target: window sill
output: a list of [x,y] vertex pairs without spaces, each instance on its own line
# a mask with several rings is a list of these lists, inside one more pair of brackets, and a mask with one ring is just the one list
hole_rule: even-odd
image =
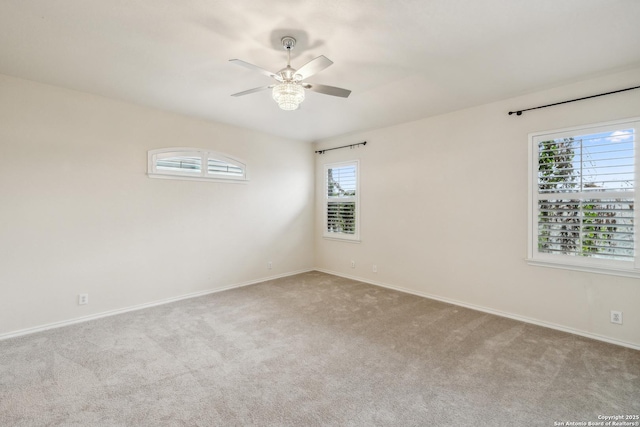
[[362,241],[358,238],[347,238],[343,237],[331,236],[323,235],[323,239],[331,241],[336,241],[348,243],[354,243],[358,244]]
[[524,259],[529,265],[536,266],[577,271],[625,277],[640,278],[640,271],[632,268],[626,269],[608,267],[598,266],[588,266],[555,262],[530,259]]
[[235,178],[204,177],[200,175],[194,175],[194,176],[175,174],[169,174],[147,173],[149,178],[163,179],[180,180],[198,181],[213,182],[220,182],[231,183],[244,184],[248,183],[249,179]]

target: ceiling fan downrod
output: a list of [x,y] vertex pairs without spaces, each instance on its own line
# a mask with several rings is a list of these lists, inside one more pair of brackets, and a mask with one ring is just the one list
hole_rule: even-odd
[[290,66],[290,56],[291,50],[295,47],[296,43],[296,39],[290,36],[286,36],[282,37],[281,42],[283,47],[287,52],[288,56],[287,63],[287,68],[291,67]]

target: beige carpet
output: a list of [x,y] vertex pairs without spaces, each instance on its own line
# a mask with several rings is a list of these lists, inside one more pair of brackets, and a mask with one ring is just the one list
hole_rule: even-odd
[[0,426],[268,426],[429,426],[553,426],[555,422],[599,422],[598,415],[640,414],[640,352],[502,318],[321,273],[313,272],[0,342]]

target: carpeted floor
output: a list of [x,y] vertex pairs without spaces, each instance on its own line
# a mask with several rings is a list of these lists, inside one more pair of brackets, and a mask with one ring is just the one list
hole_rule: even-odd
[[0,426],[271,426],[448,426],[552,426],[569,422],[597,422],[599,416],[640,414],[640,352],[317,272],[313,272],[17,338],[0,341]]

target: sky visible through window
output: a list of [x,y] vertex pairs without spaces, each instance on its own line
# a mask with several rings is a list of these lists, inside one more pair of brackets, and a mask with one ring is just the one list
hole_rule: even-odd
[[575,138],[582,141],[582,174],[583,188],[589,184],[594,185],[594,189],[600,188],[624,190],[633,190],[634,170],[634,129],[626,129],[612,132],[608,132],[582,136]]
[[[560,144],[564,143],[566,148],[562,155],[572,154],[570,164],[565,165],[566,170],[571,170],[571,183],[564,188],[563,192],[601,191],[606,190],[624,191],[633,190],[634,184],[634,152],[635,130],[633,128],[613,131],[575,136],[571,138],[555,139],[554,142]],[[545,149],[545,142],[541,142],[539,147],[542,153]],[[542,175],[540,183],[544,182]],[[541,186],[541,192],[545,192]]]
[[330,183],[335,184],[329,186],[329,196],[351,196],[355,195],[356,189],[356,170],[355,166],[346,166],[344,167],[337,167],[329,169],[329,175]]

